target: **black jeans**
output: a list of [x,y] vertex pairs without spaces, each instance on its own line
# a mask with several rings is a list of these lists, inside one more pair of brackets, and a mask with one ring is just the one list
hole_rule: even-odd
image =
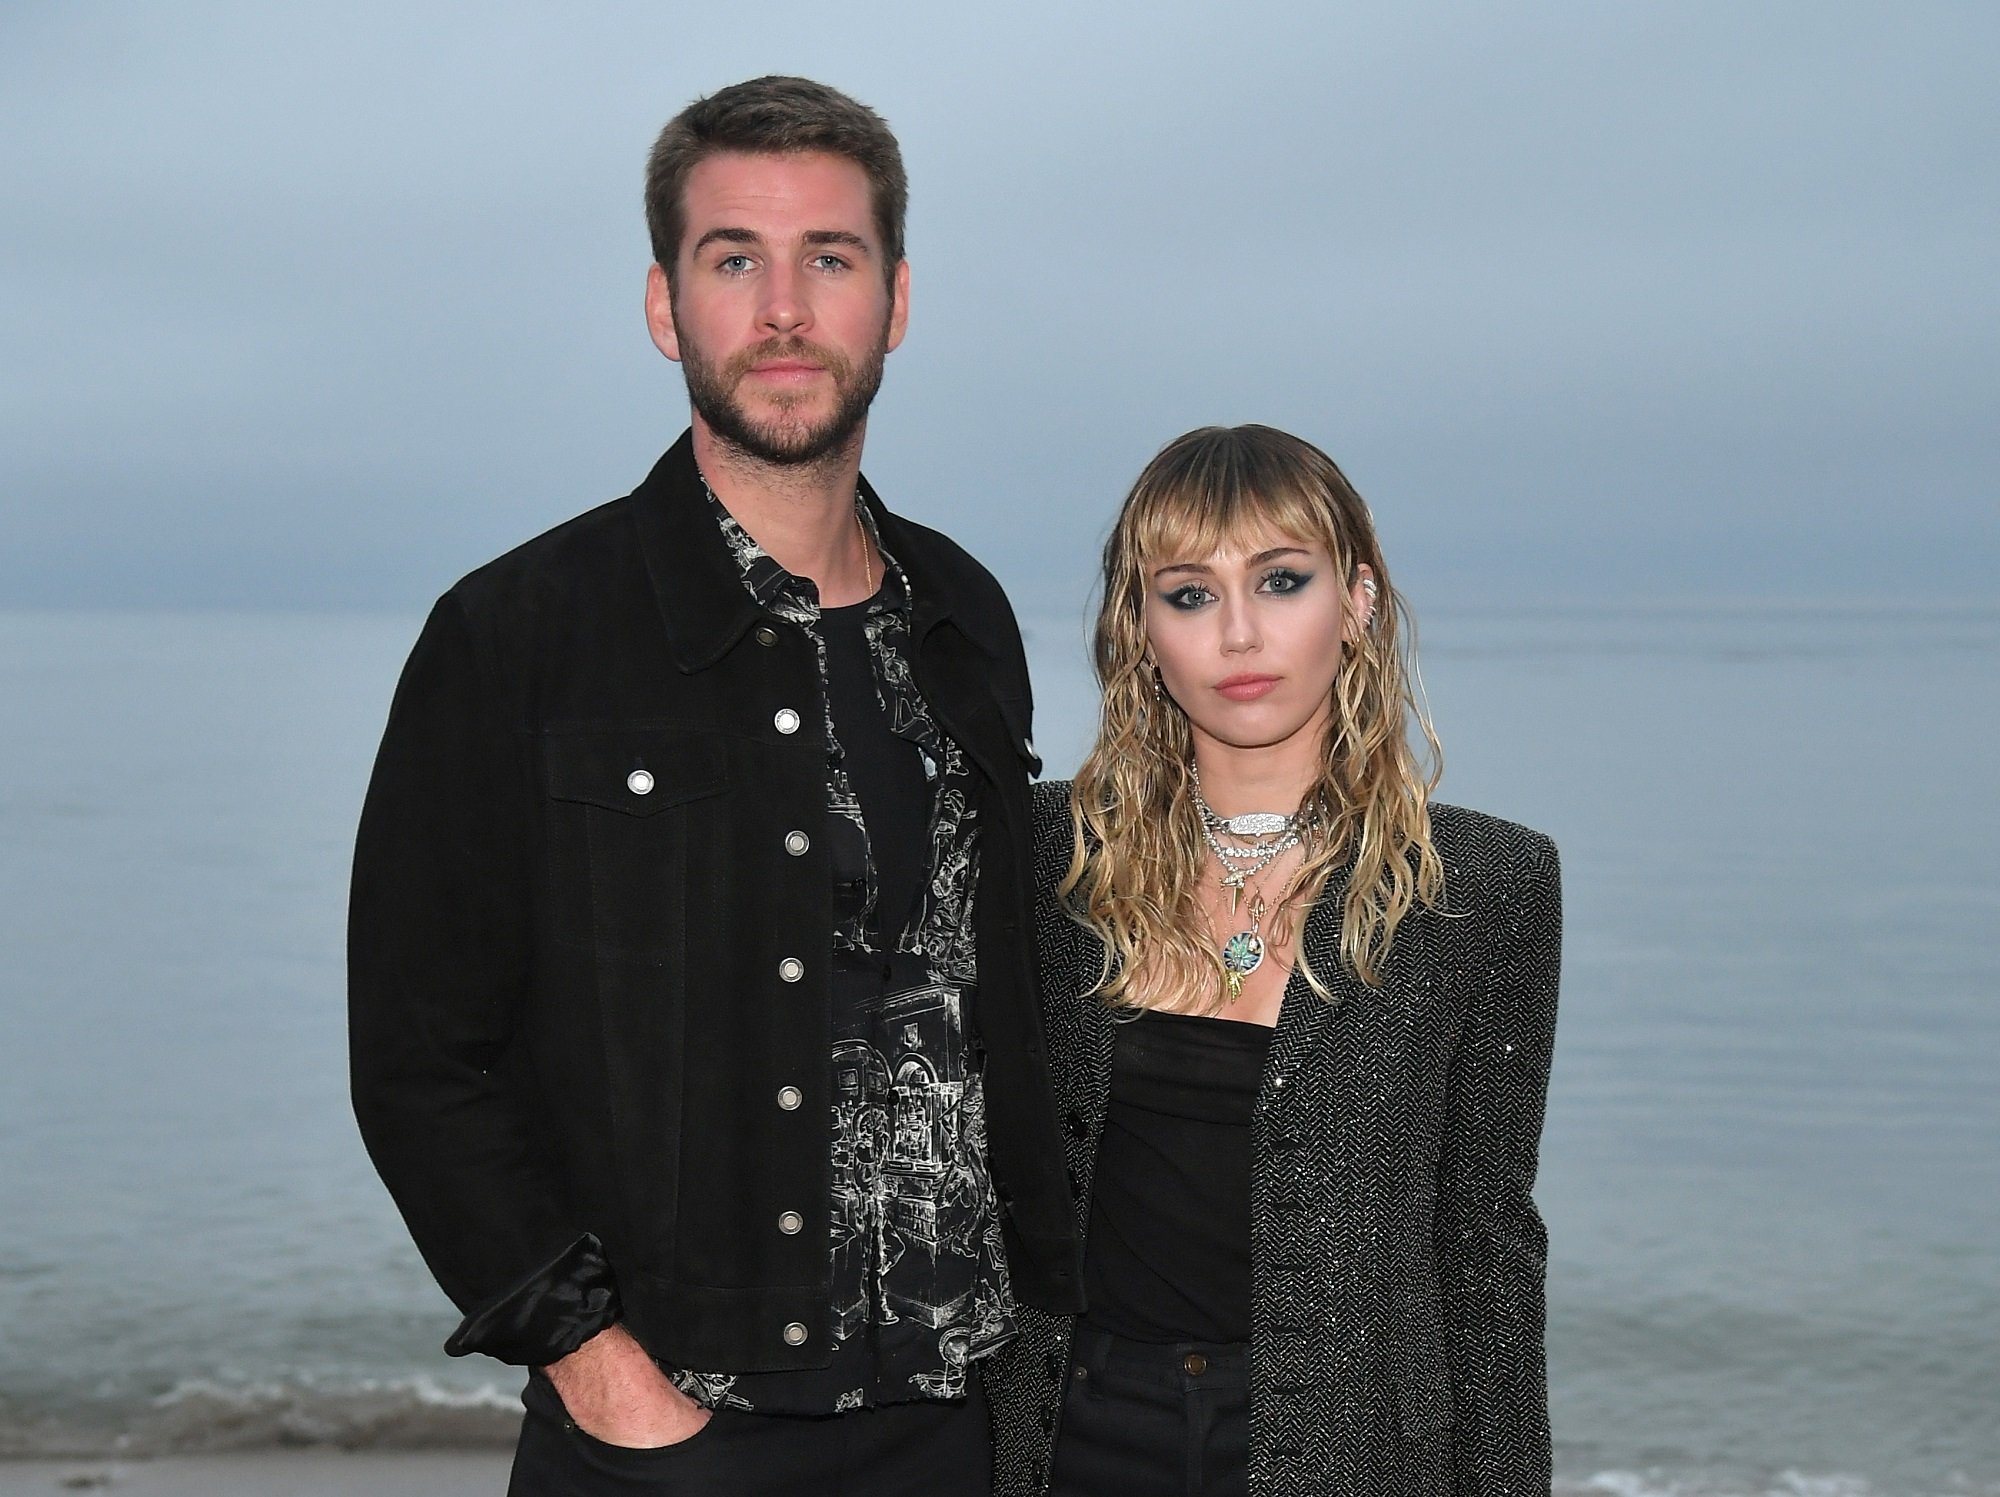
[[1248,1346],[1193,1343],[1162,1345],[1130,1341],[1078,1324],[1074,1332],[1070,1371],[1053,1458],[1049,1497],[1245,1497],[1248,1490]]
[[508,1497],[605,1497],[615,1494],[710,1494],[725,1497],[988,1497],[991,1484],[991,1439],[985,1400],[976,1374],[965,1401],[924,1400],[819,1417],[798,1417],[722,1411],[686,1442],[655,1449],[631,1449],[601,1442],[574,1425],[549,1381],[532,1373],[523,1394],[525,1412]]

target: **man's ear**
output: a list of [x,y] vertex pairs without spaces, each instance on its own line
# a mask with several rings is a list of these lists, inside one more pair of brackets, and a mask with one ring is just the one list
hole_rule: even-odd
[[910,268],[906,258],[899,262],[893,274],[891,286],[892,303],[889,318],[887,344],[887,349],[892,351],[899,346],[906,332],[909,306]]
[[668,359],[679,362],[681,357],[677,329],[674,322],[671,291],[665,271],[656,262],[648,269],[645,296],[645,316],[650,335],[655,345]]

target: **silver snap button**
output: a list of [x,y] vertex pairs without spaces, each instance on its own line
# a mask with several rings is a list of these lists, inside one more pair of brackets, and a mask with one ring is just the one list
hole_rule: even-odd
[[801,1090],[794,1086],[786,1086],[779,1089],[776,1100],[779,1107],[787,1111],[797,1110],[801,1104],[803,1099]]
[[787,833],[784,839],[785,850],[791,855],[796,857],[804,854],[810,848],[810,840],[807,834],[800,830],[794,830]]
[[805,969],[801,960],[788,956],[779,963],[778,970],[781,979],[788,983],[795,983],[802,978]]
[[774,715],[773,722],[775,728],[781,735],[791,735],[799,729],[801,719],[795,710],[788,708],[782,708]]
[[778,636],[776,630],[768,625],[760,625],[754,631],[754,640],[761,646],[770,647],[776,644]]
[[797,1347],[805,1343],[808,1333],[804,1324],[797,1322],[792,1322],[785,1326],[782,1333],[784,1341],[788,1346]]
[[781,1214],[778,1218],[778,1227],[781,1233],[788,1235],[797,1235],[803,1228],[803,1219],[800,1213],[792,1211],[788,1211]]
[[628,790],[637,795],[647,795],[655,788],[655,777],[649,772],[642,769],[633,770],[627,777],[626,782]]

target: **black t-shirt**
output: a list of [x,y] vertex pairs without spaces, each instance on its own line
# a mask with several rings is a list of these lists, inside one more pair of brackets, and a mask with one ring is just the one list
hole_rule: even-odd
[[843,755],[841,762],[867,828],[867,845],[863,848],[851,825],[835,817],[833,854],[837,909],[851,910],[862,895],[867,857],[872,855],[878,882],[877,903],[869,924],[877,946],[891,950],[915,908],[928,856],[928,825],[931,794],[920,745],[895,733],[878,690],[865,631],[867,603],[820,611],[827,658],[827,686],[832,724]]
[[1085,1268],[1088,1323],[1112,1334],[1147,1342],[1248,1342],[1251,1316],[1251,1122],[1271,1032],[1266,1026],[1218,1018],[1150,1012],[1117,1026],[1109,1097],[1094,1179]]

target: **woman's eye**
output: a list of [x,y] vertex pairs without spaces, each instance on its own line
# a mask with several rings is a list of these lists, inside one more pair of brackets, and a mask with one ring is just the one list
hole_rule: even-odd
[[1163,600],[1170,606],[1184,611],[1195,609],[1212,600],[1212,594],[1198,584],[1188,584],[1163,595]]
[[1276,568],[1265,574],[1261,586],[1268,592],[1280,595],[1298,592],[1311,580],[1311,575],[1287,568]]

